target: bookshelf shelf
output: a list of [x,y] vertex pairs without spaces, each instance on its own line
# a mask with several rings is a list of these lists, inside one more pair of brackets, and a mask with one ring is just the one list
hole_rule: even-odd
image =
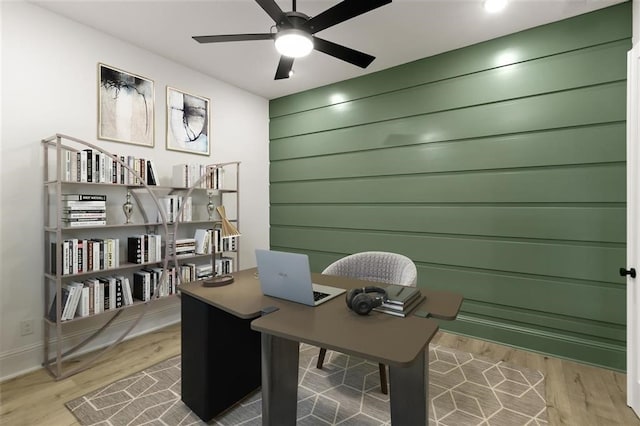
[[[81,317],[79,316],[69,320],[64,320],[63,322],[65,325],[84,321],[94,318],[105,316],[116,313],[120,311],[124,311],[163,300],[169,300],[178,297],[178,294],[173,294],[171,295],[158,297],[148,301],[142,301],[136,300],[133,304],[124,306],[95,314],[89,316]],[[51,326],[57,325],[56,321],[51,321],[48,317],[43,318],[44,322]]]
[[[44,368],[56,379],[66,378],[91,366],[98,358],[125,338],[145,314],[149,306],[160,300],[168,300],[178,295],[180,283],[197,279],[196,271],[215,261],[220,252],[203,254],[189,252],[185,255],[176,254],[169,248],[187,240],[195,240],[194,233],[202,229],[216,229],[222,226],[221,217],[211,215],[211,203],[232,209],[232,218],[228,220],[239,227],[239,162],[203,165],[193,170],[185,164],[189,179],[176,181],[188,183],[189,187],[160,184],[152,160],[113,155],[96,145],[70,136],[57,134],[42,141],[44,160],[43,186],[45,270],[43,274],[44,294]],[[71,361],[81,348],[104,333],[124,311],[136,312],[137,316],[118,337],[106,339],[97,355],[82,363]],[[77,339],[65,339],[66,325],[85,323],[88,337],[72,348],[62,347]],[[234,271],[239,267],[239,241],[234,240],[234,249],[223,253]],[[145,250],[133,255],[133,260],[144,258],[144,262],[130,262],[129,239],[152,242],[141,243]],[[230,187],[222,185],[222,175],[231,170]],[[98,261],[105,266],[113,262],[118,266],[93,270]],[[88,222],[82,226],[66,226],[73,221]]]

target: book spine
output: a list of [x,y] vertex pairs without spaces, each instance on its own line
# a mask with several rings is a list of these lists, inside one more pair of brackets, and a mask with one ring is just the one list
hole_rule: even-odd
[[107,196],[103,194],[62,194],[61,197],[62,200],[77,201],[107,201]]
[[127,250],[128,262],[140,264],[143,263],[142,240],[138,235],[134,237],[128,237],[127,244]]
[[85,152],[83,160],[85,163],[85,177],[86,177],[84,181],[88,182],[92,182],[94,181],[93,176],[93,159],[92,150],[90,149],[86,149],[82,151]]

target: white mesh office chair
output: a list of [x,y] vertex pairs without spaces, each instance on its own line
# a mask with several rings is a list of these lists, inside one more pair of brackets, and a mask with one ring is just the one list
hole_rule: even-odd
[[[415,265],[412,260],[405,256],[394,253],[374,251],[353,254],[338,260],[327,267],[322,273],[329,275],[334,275],[391,284],[396,284],[415,287],[417,282],[417,270]],[[379,365],[381,390],[384,395],[388,393],[386,366],[380,363]],[[317,368],[322,369],[323,364],[326,353],[326,349],[321,347],[317,363]]]

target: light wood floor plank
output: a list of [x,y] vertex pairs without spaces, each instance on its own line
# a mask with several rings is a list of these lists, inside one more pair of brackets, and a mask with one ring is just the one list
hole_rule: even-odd
[[[122,342],[93,367],[64,380],[55,381],[43,369],[0,384],[0,425],[23,426],[77,426],[77,421],[63,404],[68,401],[176,355],[180,353],[180,324]],[[441,332],[436,335],[433,342],[495,360],[500,360],[524,367],[542,371],[546,378],[546,395],[550,425],[640,426],[640,421],[626,404],[626,376],[619,373],[467,337]]]

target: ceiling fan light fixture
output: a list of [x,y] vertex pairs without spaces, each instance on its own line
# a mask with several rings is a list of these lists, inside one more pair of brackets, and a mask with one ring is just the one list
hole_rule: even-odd
[[496,13],[501,11],[505,9],[507,5],[508,1],[506,0],[485,0],[484,2],[484,6],[485,10],[489,13]]
[[298,58],[306,56],[313,50],[313,43],[311,35],[299,29],[286,29],[284,30],[280,30],[275,36],[275,45],[276,49],[281,55],[289,57]]

